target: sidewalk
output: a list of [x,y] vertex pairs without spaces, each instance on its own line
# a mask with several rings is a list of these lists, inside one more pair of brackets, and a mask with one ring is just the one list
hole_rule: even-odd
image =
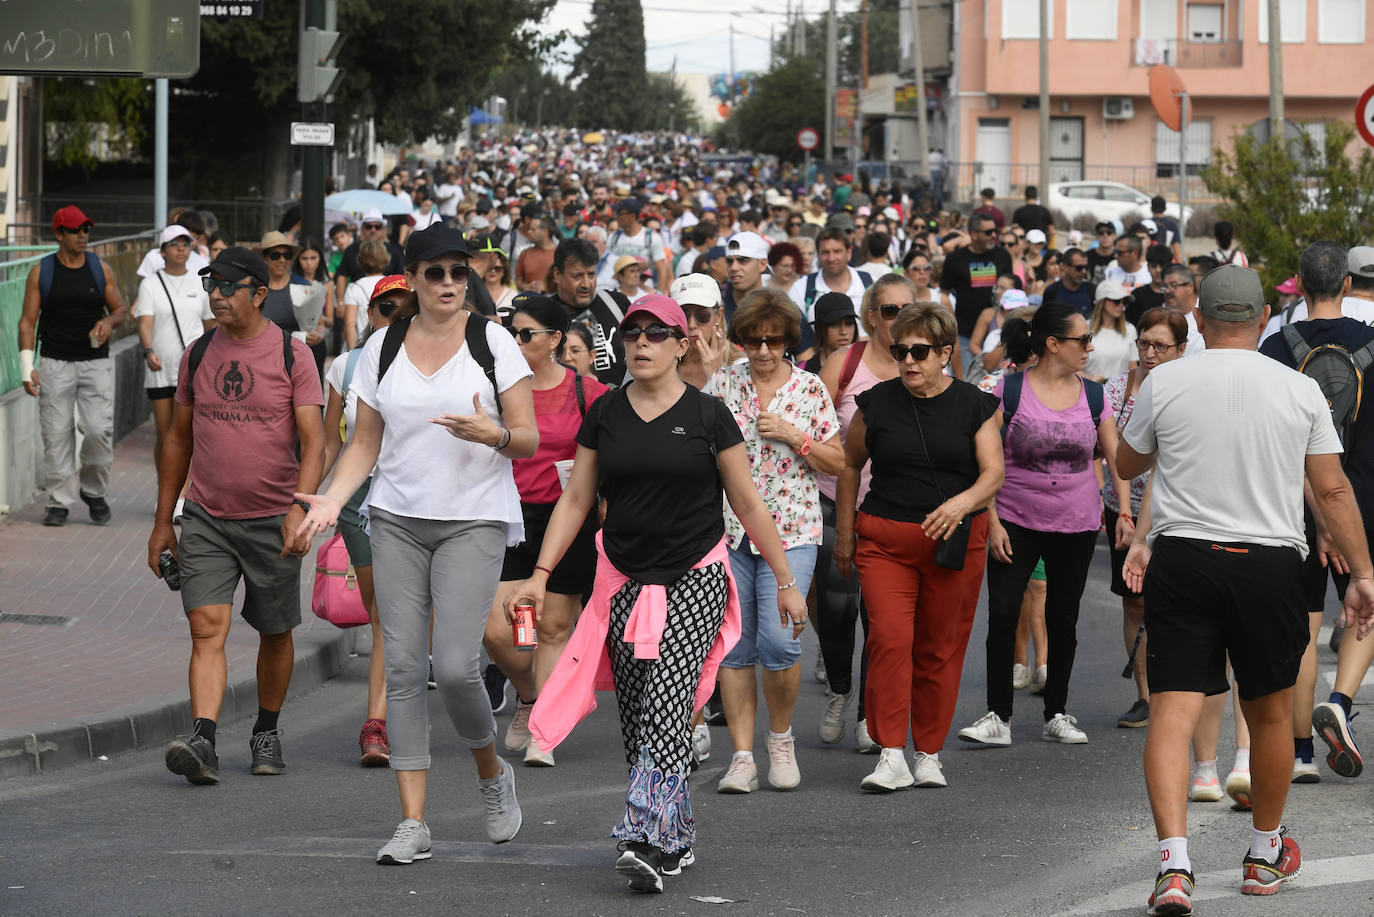
[[[114,520],[107,528],[90,525],[85,504],[74,504],[66,527],[41,527],[42,499],[0,524],[0,769],[0,779],[46,771],[93,758],[162,743],[191,727],[186,677],[191,642],[179,599],[146,567],[146,542],[152,526],[156,486],[153,456],[154,429],[151,419],[120,443],[115,452],[109,495]],[[314,617],[309,608],[314,565],[314,549],[302,563],[302,622],[294,634],[296,658],[290,693],[306,691],[339,672],[351,649],[354,636]],[[258,636],[236,613],[227,642],[229,683],[220,722],[257,713],[254,670]],[[252,460],[240,455],[226,461]]]

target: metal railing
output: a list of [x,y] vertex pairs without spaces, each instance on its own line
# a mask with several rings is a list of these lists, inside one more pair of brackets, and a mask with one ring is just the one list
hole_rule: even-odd
[[1135,38],[1131,44],[1130,66],[1145,67],[1161,64],[1183,68],[1235,68],[1243,65],[1243,42],[1238,39],[1229,39],[1208,41],[1176,39]]
[[[53,214],[64,205],[75,204],[93,220],[99,233],[116,235],[134,233],[163,226],[163,216],[153,214],[153,197],[138,195],[90,195],[63,193],[48,193],[18,199],[19,212],[27,215],[27,221],[10,224],[5,241],[12,244],[48,242],[52,238],[51,223]],[[276,228],[282,216],[297,201],[250,198],[223,200],[184,198],[169,200],[169,208],[190,208],[213,215],[220,231],[231,241],[256,243],[265,232]]]

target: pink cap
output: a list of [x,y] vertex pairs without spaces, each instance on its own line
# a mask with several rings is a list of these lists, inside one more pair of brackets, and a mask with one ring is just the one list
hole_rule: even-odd
[[1274,287],[1278,293],[1286,295],[1295,295],[1298,291],[1296,283],[1298,277],[1294,276]]
[[638,313],[647,313],[658,319],[667,327],[676,328],[686,335],[688,331],[686,316],[679,304],[668,296],[654,293],[642,296],[634,301],[621,325],[622,329]]

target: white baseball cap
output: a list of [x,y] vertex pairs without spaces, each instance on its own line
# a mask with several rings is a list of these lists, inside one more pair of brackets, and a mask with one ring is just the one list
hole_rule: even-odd
[[387,221],[379,208],[372,208],[363,212],[361,220],[362,223],[376,222],[383,223]]
[[719,284],[709,275],[698,273],[690,273],[675,279],[671,284],[669,293],[670,297],[681,305],[693,305],[711,308],[721,307],[723,301]]
[[166,227],[161,234],[159,242],[159,247],[179,238],[185,238],[194,242],[194,238],[190,230],[185,227],[178,224],[171,224]]
[[1031,229],[1026,234],[1026,241],[1031,244],[1044,244],[1047,240],[1045,233],[1039,229]]
[[726,252],[727,256],[743,257],[762,260],[767,259],[770,247],[768,242],[755,232],[746,231],[734,234],[729,239],[726,246]]

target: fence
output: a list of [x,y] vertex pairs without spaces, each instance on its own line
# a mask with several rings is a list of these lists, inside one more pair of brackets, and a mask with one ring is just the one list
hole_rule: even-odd
[[[14,222],[7,231],[7,244],[38,244],[52,240],[51,217],[60,207],[75,203],[92,219],[101,234],[115,235],[137,233],[163,225],[164,216],[154,214],[152,197],[136,195],[50,194],[18,198],[19,212],[27,215],[28,222]],[[276,228],[281,218],[296,201],[289,199],[279,201],[256,198],[237,198],[232,200],[186,199],[169,200],[169,209],[190,208],[214,217],[218,230],[233,242],[256,242],[266,232]]]

